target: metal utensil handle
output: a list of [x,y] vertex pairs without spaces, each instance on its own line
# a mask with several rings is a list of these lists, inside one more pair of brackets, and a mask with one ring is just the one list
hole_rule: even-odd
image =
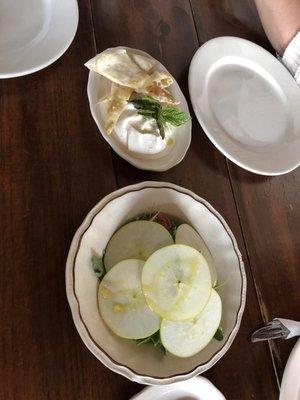
[[296,336],[300,336],[300,322],[292,320],[279,318],[275,318],[278,320],[290,331],[286,339],[288,339]]

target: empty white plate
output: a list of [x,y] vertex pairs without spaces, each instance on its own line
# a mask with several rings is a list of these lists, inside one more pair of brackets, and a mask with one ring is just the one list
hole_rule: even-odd
[[9,78],[29,74],[39,70],[49,65],[59,58],[67,49],[70,45],[75,35],[78,24],[78,7],[77,0],[0,0],[0,78]]
[[143,390],[138,394],[131,399],[133,400],[225,400],[225,397],[221,393],[210,381],[203,377],[197,377],[186,381],[168,385],[148,387]]
[[197,50],[191,62],[189,73],[189,90],[194,110],[198,120],[208,137],[223,154],[238,165],[253,172],[264,175],[279,175],[289,172],[297,167],[300,163],[300,115],[299,111],[300,97],[300,89],[295,81],[286,68],[271,54],[259,46],[249,41],[234,37],[221,37],[210,40]]
[[289,357],[284,373],[281,385],[280,400],[300,400],[300,339],[299,339],[293,349]]

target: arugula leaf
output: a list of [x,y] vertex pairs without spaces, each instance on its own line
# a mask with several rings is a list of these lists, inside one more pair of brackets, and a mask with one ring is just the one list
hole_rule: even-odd
[[172,226],[170,230],[169,231],[174,240],[175,240],[175,238],[178,227],[174,222],[173,220],[172,222]]
[[162,118],[165,122],[167,122],[174,126],[179,126],[189,121],[190,117],[183,111],[177,107],[170,106],[166,106],[168,107],[163,108],[160,113]]
[[136,221],[147,220],[151,220],[151,213],[147,212],[143,212],[145,213],[142,213],[136,216],[133,220]]
[[136,344],[139,346],[146,344],[149,344],[160,349],[163,353],[165,356],[167,352],[161,341],[160,335],[160,331],[159,330],[152,335],[148,337],[136,340]]
[[218,281],[214,284],[213,289],[217,290],[223,286],[227,284],[227,280],[223,281],[225,282],[219,283]]
[[97,276],[101,281],[106,273],[105,267],[103,261],[103,255],[102,257],[95,253],[95,254],[92,255],[91,260],[91,264],[96,276]]
[[219,341],[222,341],[224,337],[223,330],[221,326],[220,325],[215,333],[214,338],[215,339]]

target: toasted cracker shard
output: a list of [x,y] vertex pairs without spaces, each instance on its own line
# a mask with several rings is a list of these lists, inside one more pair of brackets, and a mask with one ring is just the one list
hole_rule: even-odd
[[133,92],[141,94],[146,94],[163,103],[172,104],[177,104],[170,92],[166,88],[173,83],[173,79],[168,73],[159,71],[154,71],[157,62],[152,58],[142,54],[138,54],[124,48],[110,48],[99,54],[90,60],[85,64],[87,68],[107,78],[112,82],[110,91],[103,100],[110,101],[108,109],[108,118],[106,124],[106,128],[108,135],[112,132],[115,124],[122,113],[123,109]]
[[118,84],[136,89],[142,86],[149,76],[147,72],[140,67],[143,59],[143,65],[151,68],[155,65],[150,58],[145,56],[140,56],[138,60],[139,64],[129,56],[126,49],[120,48],[112,48],[106,50],[87,62],[85,65],[91,70],[96,72],[104,76],[113,82],[118,83]]
[[110,104],[107,112],[108,116],[107,122],[105,127],[108,134],[111,134],[115,124],[120,116],[122,112],[124,107],[129,99],[134,89],[128,87],[122,86],[113,82],[112,81],[111,87],[111,91],[109,101],[110,99]]

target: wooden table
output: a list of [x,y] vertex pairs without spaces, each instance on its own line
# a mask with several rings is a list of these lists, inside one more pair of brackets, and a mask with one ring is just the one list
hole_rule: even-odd
[[197,48],[208,39],[222,35],[234,35],[249,39],[271,50],[260,25],[254,6],[249,0],[81,0],[79,26],[75,40],[65,55],[53,65],[33,75],[0,81],[0,155],[1,237],[0,360],[0,400],[82,399],[113,400],[128,399],[142,388],[105,368],[83,345],[74,327],[65,293],[64,273],[66,256],[73,234],[91,207],[104,196],[119,187],[145,180],[165,180],[189,188],[210,202],[225,218],[236,236],[245,261],[248,280],[247,303],[240,330],[229,352],[205,375],[231,400],[278,399],[278,385],[289,353],[295,341],[250,344],[249,337],[252,331],[275,316],[298,319],[300,315],[300,228],[300,169],[284,176],[272,178],[254,175],[232,164],[210,143],[194,116],[192,144],[183,162],[166,173],[154,173],[137,170],[115,154],[101,137],[90,114],[86,93],[88,70],[83,66],[84,62],[107,47],[125,45],[145,50],[161,61],[176,78],[187,96],[187,78],[189,63]]

